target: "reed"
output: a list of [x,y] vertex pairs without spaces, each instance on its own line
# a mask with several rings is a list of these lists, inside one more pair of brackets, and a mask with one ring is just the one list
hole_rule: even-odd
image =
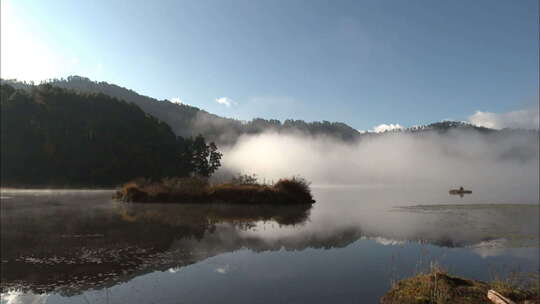
[[280,179],[275,184],[261,184],[252,179],[236,178],[226,183],[210,184],[207,179],[196,177],[186,178],[168,178],[155,182],[144,179],[138,179],[124,184],[114,195],[115,199],[128,202],[142,202],[149,203],[153,202],[168,203],[209,203],[218,202],[238,204],[313,204],[314,202],[308,182],[303,178],[297,177]]

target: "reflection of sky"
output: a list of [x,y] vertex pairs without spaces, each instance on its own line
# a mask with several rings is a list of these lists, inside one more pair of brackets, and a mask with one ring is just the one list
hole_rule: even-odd
[[538,261],[540,255],[540,251],[538,247],[528,248],[507,248],[503,247],[481,246],[471,247],[471,251],[479,255],[480,257],[485,258],[503,256],[509,256],[528,260],[533,261]]
[[[522,248],[498,252],[497,255],[481,256],[472,248],[445,248],[415,243],[395,245],[381,244],[381,239],[364,239],[355,242],[344,248],[328,249],[307,249],[299,251],[268,251],[257,253],[250,250],[241,250],[216,256],[183,268],[178,272],[155,272],[140,276],[124,284],[118,285],[108,290],[89,291],[68,300],[77,303],[84,303],[84,297],[91,303],[106,303],[107,295],[111,303],[177,303],[180,299],[187,303],[258,303],[279,302],[326,303],[350,302],[361,297],[367,303],[375,303],[388,288],[391,280],[408,276],[428,266],[431,260],[438,261],[454,274],[482,280],[489,280],[493,265],[504,265],[507,270],[538,268],[538,248]],[[46,303],[60,303],[68,299],[52,294]]]
[[25,294],[21,292],[15,291],[11,291],[9,292],[1,294],[1,299],[0,303],[3,304],[42,304],[47,303],[48,294],[43,295]]
[[228,264],[220,267],[218,267],[214,270],[218,273],[223,274],[227,274],[229,272],[229,268],[230,268]]
[[505,201],[491,199],[493,193],[485,194],[481,192],[462,199],[458,197],[448,195],[447,191],[436,189],[409,189],[385,187],[381,188],[360,187],[362,188],[315,188],[314,191],[317,202],[310,212],[310,219],[305,223],[293,226],[281,226],[273,222],[257,222],[252,230],[239,232],[242,237],[256,237],[269,244],[292,239],[304,240],[312,237],[323,238],[331,238],[346,230],[356,230],[365,237],[374,238],[378,237],[399,242],[411,240],[458,246],[469,246],[488,240],[498,239],[510,235],[527,235],[527,238],[517,238],[507,244],[512,247],[529,246],[538,241],[539,221],[537,214],[539,209],[535,207],[527,208],[449,208],[442,210],[401,209],[395,206],[407,206],[423,204],[460,204],[469,205],[473,204],[500,203]]
[[[236,230],[227,224],[218,225],[215,233],[206,235],[201,239],[178,239],[172,246],[190,250],[188,266],[170,268],[137,276],[131,280],[108,289],[93,290],[68,298],[55,294],[36,296],[11,293],[2,298],[3,303],[80,303],[177,303],[179,299],[189,303],[217,303],[300,302],[327,303],[341,300],[361,302],[359,297],[368,302],[376,302],[389,286],[390,281],[413,274],[435,260],[455,274],[489,281],[491,265],[505,265],[506,269],[538,269],[539,248],[511,248],[504,238],[495,238],[486,242],[485,237],[495,236],[493,229],[498,229],[497,222],[516,231],[537,232],[538,219],[535,214],[521,216],[514,210],[452,210],[448,212],[422,212],[396,211],[394,206],[452,202],[457,199],[436,191],[417,193],[413,191],[369,189],[318,189],[314,191],[317,201],[307,222],[293,226],[279,225],[272,221],[257,222],[254,228],[246,230]],[[440,247],[423,243],[424,239],[438,240],[445,237],[469,242],[465,248]],[[475,194],[462,202],[469,203],[486,200],[482,195]]]

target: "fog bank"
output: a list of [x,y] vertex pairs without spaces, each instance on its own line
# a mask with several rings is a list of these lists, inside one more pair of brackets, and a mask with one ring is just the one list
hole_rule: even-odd
[[411,133],[403,132],[388,134],[364,136],[359,142],[347,143],[326,137],[312,137],[299,134],[288,134],[266,133],[241,137],[236,145],[224,149],[223,168],[234,172],[255,173],[262,179],[275,180],[281,177],[300,175],[317,184],[333,185],[352,184],[376,184],[427,185],[435,184],[453,186],[472,186],[480,184],[503,185],[514,185],[538,192],[539,175],[538,170],[539,162],[538,133],[528,132],[512,132],[505,134],[498,132],[484,134],[469,130],[452,130],[441,135],[434,132]]
[[475,125],[484,127],[497,129],[510,128],[533,129],[538,130],[540,122],[540,110],[538,106],[532,108],[519,110],[503,113],[498,113],[477,111],[476,113],[469,117],[469,122]]

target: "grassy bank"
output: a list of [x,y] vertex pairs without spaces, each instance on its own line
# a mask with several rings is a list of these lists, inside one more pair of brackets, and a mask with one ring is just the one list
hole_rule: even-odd
[[504,279],[496,279],[490,282],[485,282],[462,278],[451,275],[439,267],[433,267],[428,273],[421,273],[415,276],[399,281],[395,284],[388,293],[381,298],[380,304],[444,304],[448,303],[463,304],[494,304],[487,298],[488,290],[494,290],[517,304],[525,304],[540,303],[539,298],[540,294],[539,289],[538,275],[530,275],[516,274]]
[[186,178],[168,178],[157,182],[153,182],[141,179],[126,183],[114,195],[115,199],[128,202],[144,202],[149,203],[153,202],[192,203],[207,203],[218,202],[240,204],[313,204],[314,202],[308,183],[302,178],[281,179],[275,183],[270,185],[258,183],[253,177],[240,176],[227,183],[215,184],[210,184],[206,179],[194,177]]

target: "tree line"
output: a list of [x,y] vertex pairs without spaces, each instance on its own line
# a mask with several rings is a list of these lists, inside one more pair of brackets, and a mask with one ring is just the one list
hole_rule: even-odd
[[83,93],[52,86],[48,84],[33,86],[28,90],[16,89],[4,82],[0,87],[1,107],[1,182],[3,186],[48,186],[114,186],[134,178],[141,177],[159,179],[164,177],[197,175],[208,177],[220,166],[221,154],[214,143],[208,143],[203,136],[187,137],[176,136],[166,123],[142,111],[138,106],[101,93]]
[[[139,106],[142,110],[167,123],[177,136],[189,137],[201,134],[207,139],[223,145],[233,145],[242,134],[258,134],[266,131],[285,132],[300,132],[307,135],[321,135],[333,137],[345,141],[353,141],[361,135],[357,130],[344,123],[324,121],[318,122],[307,122],[295,119],[281,120],[256,118],[249,121],[242,121],[235,119],[227,118],[212,114],[191,105],[174,103],[166,100],[161,101],[150,97],[141,95],[132,90],[105,82],[96,82],[84,77],[74,76],[59,79],[50,79],[44,82],[62,88],[76,90],[83,93],[102,93],[123,100],[134,103]],[[3,82],[22,89],[30,91],[35,84],[9,80]]]

